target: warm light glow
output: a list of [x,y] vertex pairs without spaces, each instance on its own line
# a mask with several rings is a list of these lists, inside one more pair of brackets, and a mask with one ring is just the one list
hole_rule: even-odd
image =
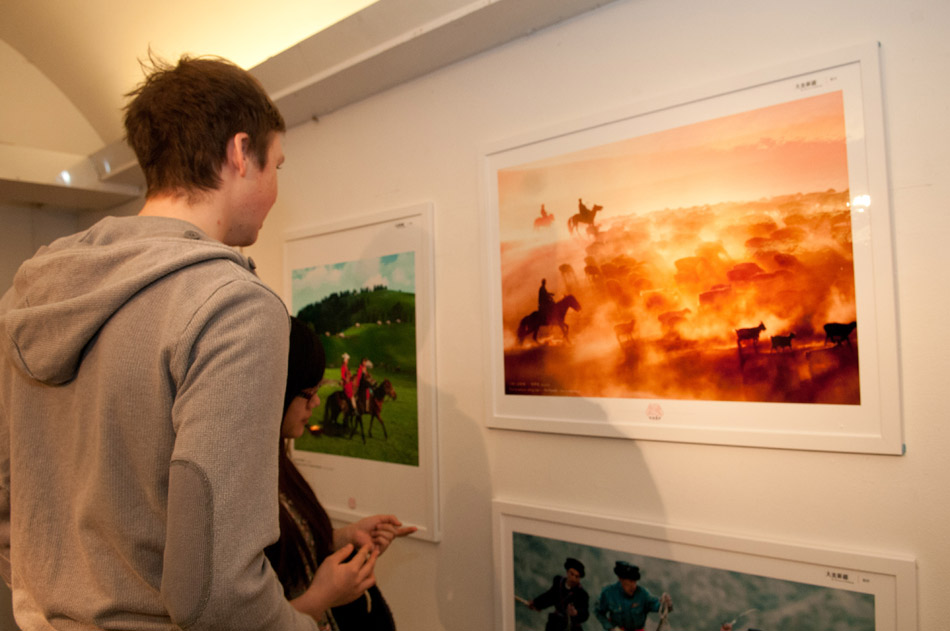
[[861,195],[856,195],[851,201],[851,205],[852,209],[858,212],[862,212],[870,207],[871,201],[870,195],[865,194]]
[[[245,68],[250,69],[319,32],[375,3],[378,0],[337,0],[317,2],[310,0],[284,0],[263,10],[260,2],[232,4],[227,15],[217,5],[209,4],[206,10],[201,3],[188,3],[189,20],[177,20],[178,28],[169,31],[171,51],[221,55]],[[206,19],[193,16],[195,10],[208,12]],[[214,32],[209,34],[207,24],[218,24]],[[201,42],[201,48],[196,50],[196,42]],[[165,52],[163,45],[158,50]]]
[[[148,40],[137,39],[134,43],[134,55],[129,55],[126,62],[126,74],[114,76],[115,85],[102,87],[107,93],[122,94],[141,81],[142,73],[138,60],[146,57],[149,50],[161,59],[175,61],[182,55],[214,55],[223,57],[249,70],[374,3],[378,0],[336,0],[315,2],[311,0],[284,0],[266,5],[250,0],[237,0],[227,5],[227,11],[222,11],[219,3],[205,3],[182,0],[169,0],[149,19]],[[110,3],[108,9],[94,5],[95,12],[83,11],[83,20],[91,25],[114,24],[114,28],[121,30],[121,24],[133,23],[143,19],[138,3]],[[104,46],[103,54],[115,55],[115,50]]]
[[58,179],[62,182],[67,186],[71,184],[71,176],[68,171],[64,170],[59,175]]
[[500,229],[509,237],[519,231],[532,238],[536,233],[531,226],[542,202],[560,225],[577,210],[577,197],[589,198],[606,209],[599,222],[616,213],[642,214],[667,208],[684,208],[728,202],[759,200],[798,192],[845,191],[849,186],[842,92],[833,92],[644,135],[501,170],[499,176]]
[[[866,209],[871,197],[850,193],[842,93],[833,92],[670,129],[502,169],[498,173],[502,307],[506,394],[748,401],[860,405],[852,211]],[[548,320],[539,316],[544,292],[555,293]]]
[[[121,112],[126,100],[123,96],[140,84],[150,56],[172,64],[182,56],[221,56],[249,70],[374,4],[375,0],[282,0],[265,4],[257,0],[232,0],[226,3],[167,0],[159,5],[143,3],[94,0],[82,4],[81,10],[59,10],[67,4],[46,1],[3,3],[0,20],[18,30],[41,33],[42,45],[34,44],[27,36],[7,43],[46,76],[75,107],[75,112],[65,104],[60,107],[70,120],[79,115],[88,121],[88,131],[83,120],[69,124],[83,137],[57,142],[51,135],[47,142],[48,148],[83,155],[102,145],[120,141],[124,135]],[[81,34],[97,34],[84,38]]]

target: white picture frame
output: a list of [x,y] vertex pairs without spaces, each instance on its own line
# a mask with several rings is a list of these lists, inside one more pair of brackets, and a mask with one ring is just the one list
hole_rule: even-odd
[[[339,381],[330,378],[320,390],[322,400],[312,419],[315,429],[296,441],[312,440],[316,447],[293,448],[293,458],[332,519],[350,523],[371,514],[395,514],[404,524],[418,527],[413,537],[431,541],[440,540],[439,474],[436,394],[433,247],[433,204],[426,202],[295,230],[285,233],[284,260],[284,299],[292,315],[326,297],[328,292],[375,295],[377,288],[387,293],[397,274],[401,292],[414,295],[414,326],[399,318],[341,324],[347,331],[318,331],[326,349],[328,372],[339,378],[341,352],[352,352],[351,373],[356,373],[361,353],[377,364],[371,368],[378,381],[388,376],[394,382],[397,398],[383,397],[382,418],[398,411],[402,417],[416,416],[405,423],[409,437],[414,431],[418,439],[405,441],[403,436],[389,436],[401,430],[390,427],[385,437],[379,436],[381,425],[364,415],[362,429],[355,423],[344,427],[342,415],[325,427],[323,413],[331,392],[342,389]],[[379,360],[389,356],[386,335],[404,336],[399,341],[406,364],[414,363],[415,370],[408,371],[398,359]]]
[[[492,428],[650,440],[900,455],[904,452],[889,191],[887,178],[878,43],[840,50],[568,122],[490,144],[484,148],[481,171],[487,256],[485,388],[488,424]],[[702,170],[718,168],[717,159],[693,167],[698,194],[680,196],[681,187],[664,185],[663,177],[686,177],[683,172],[662,170],[661,151],[650,144],[659,137],[673,156],[676,143],[691,144],[690,130],[714,133],[728,121],[736,127],[720,137],[746,143],[756,115],[813,99],[839,100],[837,159],[827,171],[838,173],[839,189],[826,198],[843,207],[851,229],[838,240],[851,246],[850,270],[842,275],[853,287],[850,300],[838,301],[838,278],[824,277],[817,266],[809,268],[793,256],[808,245],[805,232],[790,254],[746,242],[730,251],[721,244],[730,237],[725,230],[706,237],[696,227],[695,244],[722,248],[718,254],[657,260],[643,248],[623,262],[623,285],[605,284],[607,264],[622,258],[616,249],[597,259],[589,244],[610,242],[611,234],[630,235],[637,224],[664,217],[681,222],[689,210],[704,209],[716,221],[738,211],[711,192],[704,206],[705,187],[720,180]],[[571,334],[548,325],[538,343],[516,334],[534,308],[540,276],[553,283],[557,296],[586,291],[580,311],[566,311]],[[663,284],[630,270],[652,265],[668,278],[691,274],[719,257],[734,266],[709,275],[707,284],[690,295],[676,283]],[[769,284],[793,277],[801,267],[811,274],[810,287],[765,308],[750,307],[746,295],[769,296]],[[601,197],[641,204],[647,210],[587,216],[596,232],[565,220],[575,207],[594,205]],[[593,168],[619,156],[626,160],[639,151],[641,171],[648,172],[648,162],[660,165],[635,193],[622,197],[632,172]],[[682,335],[674,327],[683,321],[700,326],[716,323],[716,338]],[[821,330],[838,316],[857,323],[843,339]],[[729,292],[737,313],[731,321],[715,301],[718,291]],[[738,329],[763,333],[755,349]],[[557,233],[530,228],[532,218],[547,221]],[[658,250],[677,240],[661,241],[654,230],[647,242]],[[829,191],[800,194],[802,206]],[[780,223],[766,241],[773,244],[781,230],[792,225]],[[819,299],[825,312],[803,311]],[[816,186],[821,177],[810,176],[801,186]],[[794,197],[794,179],[781,187]],[[585,278],[581,270],[591,260],[593,272]],[[783,152],[773,158],[778,166],[788,160]],[[696,344],[705,344],[714,352],[696,351]],[[597,374],[585,384],[576,375]],[[692,280],[705,282],[705,269]],[[825,256],[837,243],[814,255]],[[545,217],[535,216],[546,202]],[[697,374],[680,377],[698,365]],[[665,353],[663,363],[649,359]]]
[[[820,617],[846,607],[848,625],[834,628],[882,631],[914,631],[918,628],[916,562],[910,555],[848,550],[735,535],[552,508],[499,499],[493,500],[493,525],[496,583],[496,629],[503,631],[526,631],[541,627],[550,609],[537,613],[525,605],[552,585],[552,576],[565,575],[563,564],[568,557],[582,561],[586,571],[580,585],[589,593],[590,617],[583,628],[600,628],[594,612],[601,589],[617,581],[612,569],[616,560],[638,565],[642,576],[638,584],[657,596],[666,591],[673,599],[673,609],[668,618],[669,628],[696,628],[719,629],[722,622],[735,622],[734,631],[756,628],[802,628],[788,625],[797,615],[809,620],[812,628],[832,628],[821,624]],[[648,629],[657,625],[657,613],[648,616]]]

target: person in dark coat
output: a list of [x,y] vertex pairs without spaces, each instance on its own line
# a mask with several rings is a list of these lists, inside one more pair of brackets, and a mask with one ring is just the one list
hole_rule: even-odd
[[542,279],[538,292],[538,312],[541,317],[543,322],[547,322],[552,308],[554,304],[554,293],[547,290],[546,285],[546,279]]
[[576,559],[568,557],[565,561],[564,566],[566,572],[565,576],[556,575],[553,579],[551,588],[528,603],[531,610],[540,611],[553,605],[555,610],[549,614],[545,631],[583,631],[583,623],[589,618],[589,595],[581,586],[581,580],[585,575],[585,569],[583,563]]
[[[284,589],[285,596],[293,602],[305,593],[314,592],[321,600],[319,627],[322,631],[395,631],[396,625],[389,607],[376,584],[372,573],[377,556],[386,550],[395,538],[409,535],[416,531],[416,526],[405,527],[394,515],[373,515],[336,529],[312,489],[288,454],[293,439],[303,436],[313,410],[319,405],[318,387],[325,372],[325,352],[319,339],[304,321],[291,317],[287,376],[278,463],[279,516],[280,538],[264,551]],[[367,566],[349,580],[334,580],[333,565],[361,567],[364,558]],[[356,570],[335,574],[345,579]]]

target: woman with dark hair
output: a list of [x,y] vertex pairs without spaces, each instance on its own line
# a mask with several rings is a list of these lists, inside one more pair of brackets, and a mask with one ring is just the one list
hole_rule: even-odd
[[[344,631],[372,631],[395,630],[395,625],[389,608],[375,584],[373,572],[376,559],[397,536],[404,536],[416,531],[416,527],[404,527],[394,515],[374,515],[336,529],[310,487],[288,455],[289,441],[303,434],[313,409],[320,403],[317,388],[324,375],[325,357],[319,338],[299,319],[291,317],[291,326],[287,381],[279,451],[279,509],[280,539],[265,551],[283,586],[287,599],[321,597],[326,615],[319,621],[321,628]],[[325,589],[309,589],[312,583],[325,583]]]

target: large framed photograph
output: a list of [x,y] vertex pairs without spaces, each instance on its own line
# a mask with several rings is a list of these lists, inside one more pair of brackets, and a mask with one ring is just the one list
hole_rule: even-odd
[[[538,629],[600,629],[604,623],[627,628],[657,628],[680,629],[797,631],[803,629],[834,629],[838,631],[916,631],[917,625],[916,566],[913,557],[806,546],[573,512],[497,500],[493,502],[497,613],[496,629],[507,631],[532,631]],[[664,594],[670,595],[671,610],[659,604]]]
[[843,50],[511,138],[485,149],[482,165],[488,268],[486,382],[489,426],[500,428],[627,438],[817,450],[901,454],[903,447],[890,209],[885,156],[878,44]]
[[439,518],[432,242],[432,207],[430,202],[290,232],[285,235],[285,299],[291,314],[303,320],[321,337],[327,359],[327,368],[319,389],[320,403],[314,411],[306,434],[294,442],[293,457],[332,518],[349,522],[371,514],[391,513],[420,530],[413,536],[435,541],[440,537]]

